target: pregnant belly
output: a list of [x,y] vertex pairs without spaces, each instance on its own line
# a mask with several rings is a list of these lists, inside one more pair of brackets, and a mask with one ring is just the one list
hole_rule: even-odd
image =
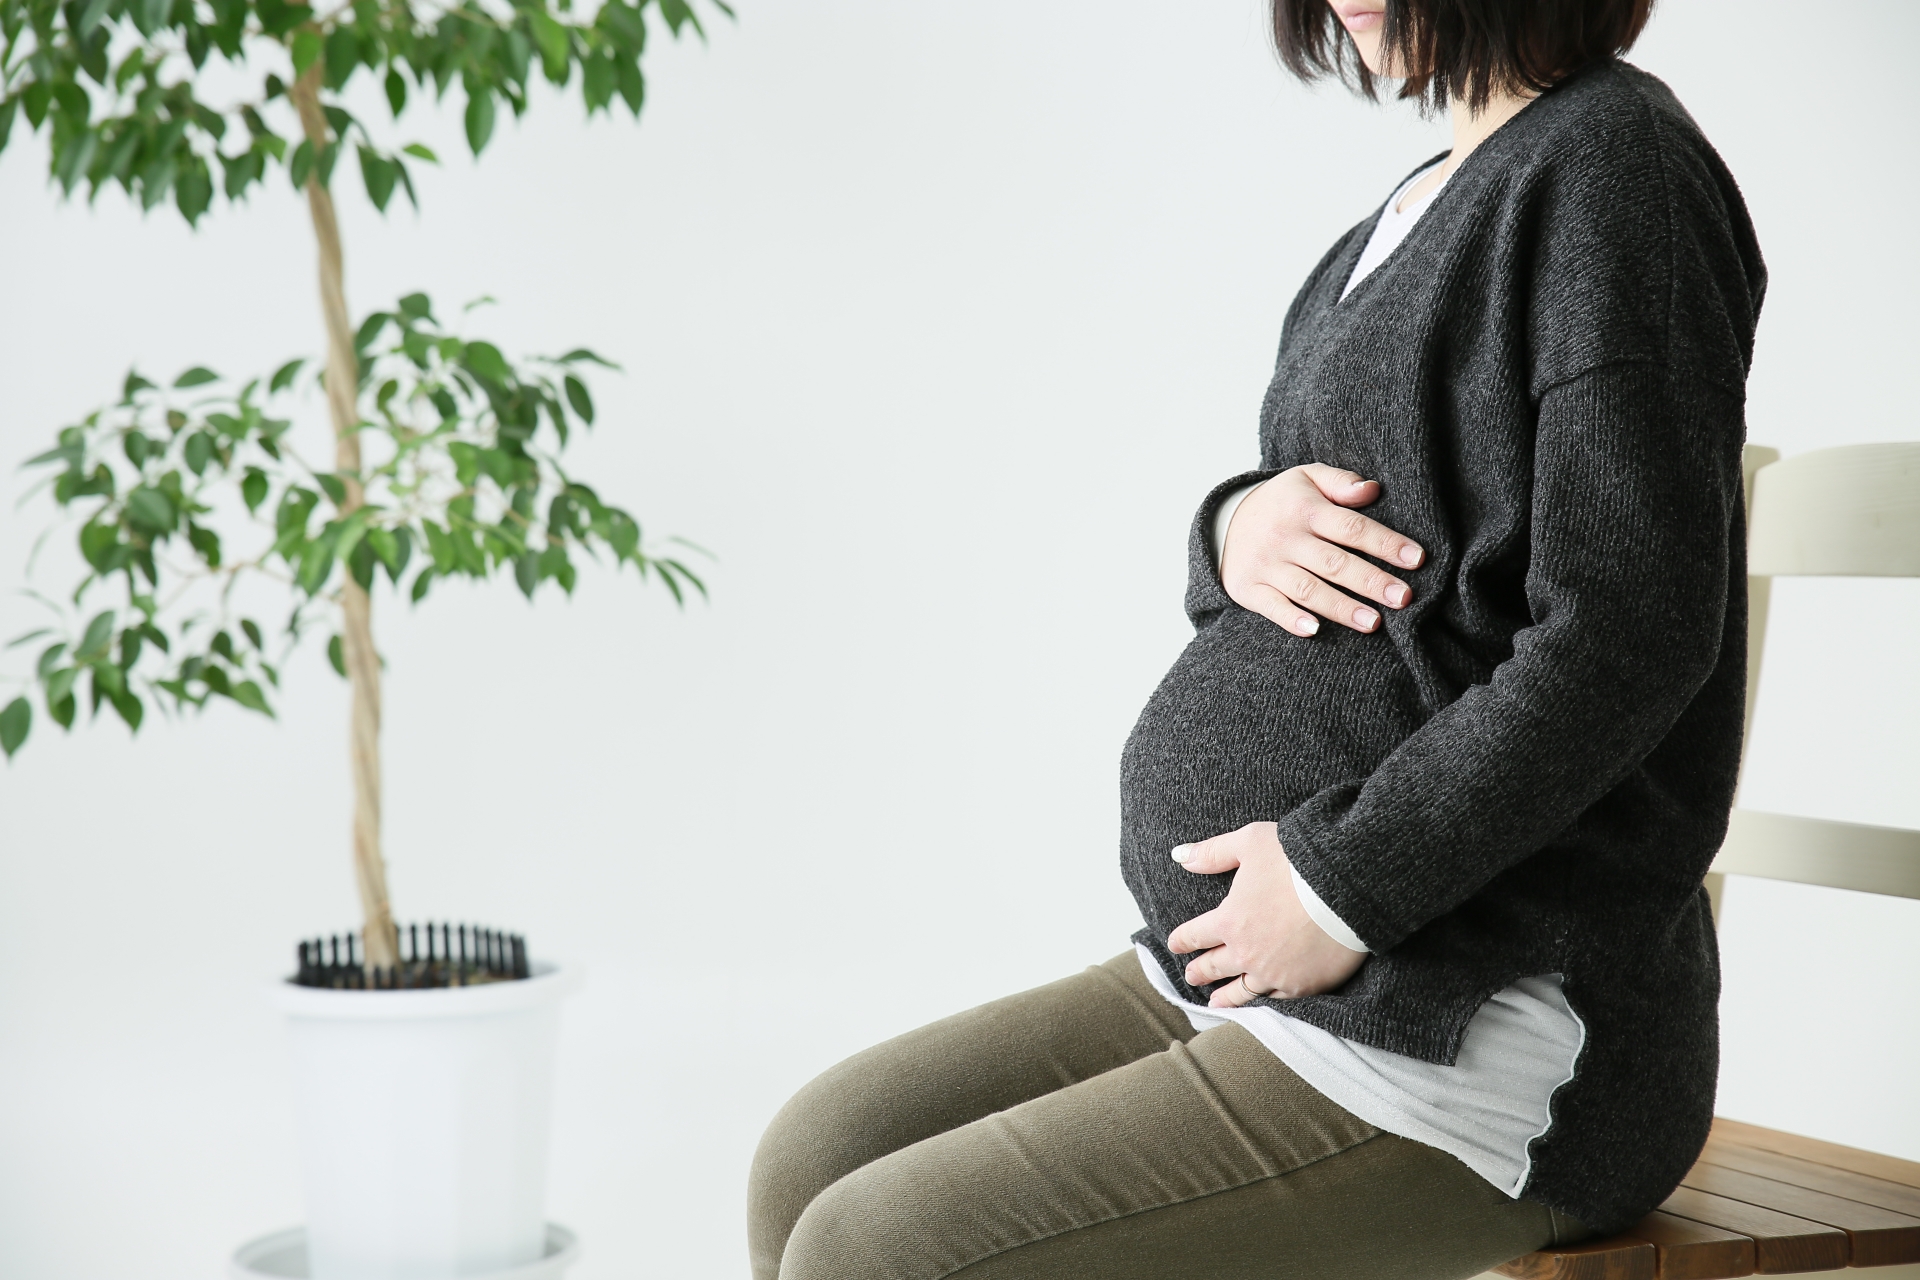
[[1122,762],[1122,867],[1150,930],[1162,940],[1173,927],[1219,904],[1231,876],[1199,876],[1181,869],[1168,855],[1173,846],[1278,818],[1325,786],[1364,778],[1426,718],[1410,676],[1389,636],[1357,634],[1331,625],[1312,640],[1290,635],[1259,615],[1232,607],[1191,642],[1148,701],[1127,741]]

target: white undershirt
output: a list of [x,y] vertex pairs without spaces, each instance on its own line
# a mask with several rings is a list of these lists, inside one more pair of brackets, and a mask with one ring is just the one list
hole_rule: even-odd
[[[1211,1009],[1181,999],[1149,951],[1139,949],[1144,974],[1164,998],[1181,1007],[1197,1030],[1232,1021],[1244,1027],[1314,1089],[1374,1127],[1447,1151],[1509,1196],[1519,1196],[1530,1174],[1529,1144],[1551,1125],[1549,1105],[1555,1090],[1572,1078],[1586,1029],[1565,998],[1561,974],[1525,977],[1491,997],[1468,1023],[1455,1064],[1447,1067],[1350,1041],[1267,1007]],[[1343,290],[1342,299],[1401,243],[1446,182],[1402,210],[1396,208],[1408,188],[1432,169],[1430,165],[1399,186],[1384,208]],[[1360,952],[1369,948],[1294,869],[1293,884],[1307,915],[1337,943]],[[1236,490],[1220,504],[1210,531],[1215,563],[1219,565],[1232,515],[1257,484]]]
[[1452,175],[1446,175],[1429,191],[1400,208],[1407,191],[1445,162],[1441,161],[1423,168],[1401,184],[1388,200],[1342,292],[1343,300],[1358,284],[1384,261],[1401,242],[1444,187]]

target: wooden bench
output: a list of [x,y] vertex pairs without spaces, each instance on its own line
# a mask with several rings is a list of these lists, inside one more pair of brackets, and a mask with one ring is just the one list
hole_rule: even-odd
[[[1920,1164],[1726,1119],[1716,1119],[1706,1148],[1680,1186],[1660,1208],[1621,1236],[1528,1254],[1495,1270],[1518,1280],[1700,1280],[1920,1264]],[[1774,575],[1920,576],[1920,444],[1878,444],[1818,450],[1781,462],[1777,451],[1750,445],[1746,453],[1750,615],[1746,728],[1750,735]],[[1920,832],[1737,810],[1707,883],[1717,920],[1724,874],[1741,874],[1920,899]],[[1919,1280],[1920,1265],[1901,1270]]]
[[1920,1164],[1719,1118],[1704,1152],[1675,1194],[1623,1236],[1534,1253],[1496,1269],[1499,1274],[1523,1280],[1701,1280],[1920,1263]]

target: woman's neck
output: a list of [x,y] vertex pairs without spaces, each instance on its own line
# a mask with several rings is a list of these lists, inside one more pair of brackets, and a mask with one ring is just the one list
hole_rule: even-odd
[[1471,111],[1463,99],[1456,97],[1451,100],[1449,110],[1454,147],[1444,167],[1450,172],[1458,168],[1468,155],[1530,102],[1535,95],[1529,94],[1525,96],[1504,92],[1495,94],[1478,113]]
[[1498,91],[1478,113],[1471,110],[1463,99],[1456,97],[1451,100],[1449,112],[1454,146],[1446,159],[1405,192],[1399,207],[1403,209],[1425,196],[1459,168],[1469,154],[1530,102],[1534,95],[1521,95]]

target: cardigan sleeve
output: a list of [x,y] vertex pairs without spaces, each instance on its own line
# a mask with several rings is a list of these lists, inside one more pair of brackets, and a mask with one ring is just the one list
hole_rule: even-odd
[[1654,750],[1713,671],[1721,649],[1730,580],[1741,569],[1741,402],[1701,380],[1671,375],[1665,363],[1628,361],[1593,369],[1547,390],[1540,402],[1531,500],[1532,544],[1525,585],[1532,622],[1515,635],[1511,657],[1403,741],[1368,777],[1327,787],[1278,820],[1279,838],[1294,866],[1325,902],[1375,952],[1384,951],[1471,896],[1497,874],[1547,845]]

